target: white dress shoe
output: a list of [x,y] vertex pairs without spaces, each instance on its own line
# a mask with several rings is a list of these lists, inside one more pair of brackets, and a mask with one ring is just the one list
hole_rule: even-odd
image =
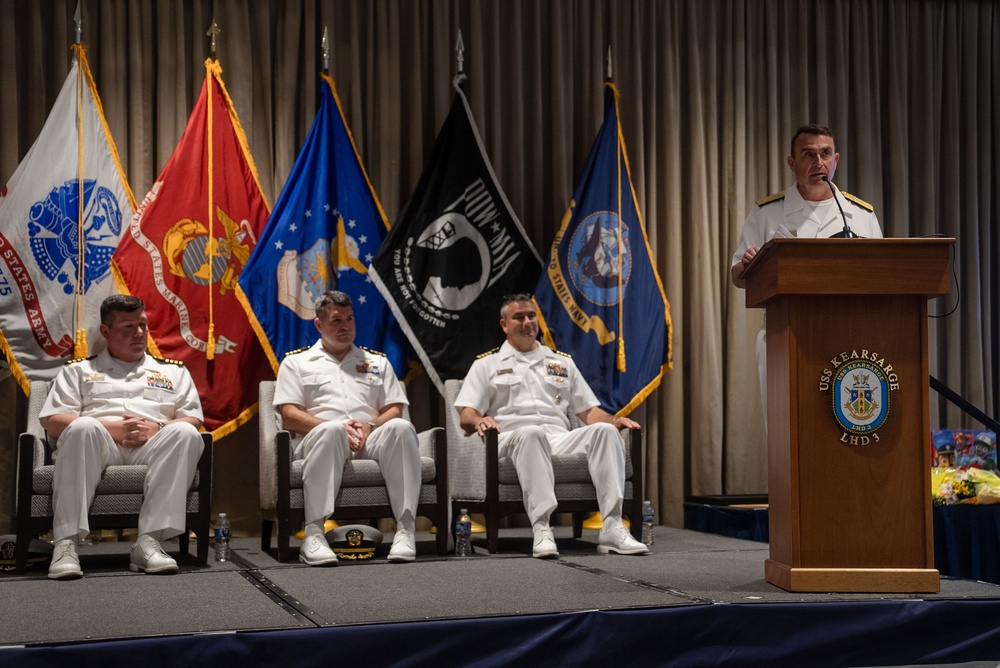
[[648,553],[648,547],[644,544],[634,539],[627,528],[621,524],[607,530],[602,529],[599,535],[597,551],[602,554],[608,554],[612,552],[628,555],[643,555]]
[[299,560],[307,565],[313,566],[336,565],[338,561],[337,557],[322,534],[313,534],[305,537],[299,552]]
[[535,558],[553,558],[559,556],[552,528],[547,525],[543,527],[533,528],[533,545],[532,556]]
[[388,561],[397,563],[414,561],[416,556],[415,541],[415,537],[412,531],[397,525],[391,549],[388,556]]
[[76,549],[74,539],[63,539],[54,544],[53,554],[48,573],[48,579],[74,579],[82,577],[83,573],[80,564]]
[[166,554],[157,540],[148,535],[142,535],[132,547],[130,559],[130,571],[135,572],[144,572],[150,574],[176,573],[178,569],[176,561]]

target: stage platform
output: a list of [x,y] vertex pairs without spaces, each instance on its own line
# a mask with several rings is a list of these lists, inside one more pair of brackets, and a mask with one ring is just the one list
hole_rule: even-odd
[[370,562],[344,562],[333,568],[310,568],[295,562],[281,564],[259,549],[259,538],[234,539],[232,561],[199,568],[190,557],[181,561],[181,573],[164,577],[129,573],[127,543],[104,543],[80,548],[85,578],[59,583],[46,579],[47,563],[32,567],[26,575],[0,574],[3,622],[0,626],[0,666],[61,665],[69,666],[200,665],[229,666],[324,665],[346,661],[358,665],[649,665],[844,666],[951,665],[973,661],[995,666],[1000,654],[1000,586],[943,576],[940,593],[915,595],[803,594],[786,592],[763,581],[767,544],[658,526],[652,554],[641,557],[596,554],[596,530],[574,541],[567,526],[556,529],[561,556],[552,560],[530,559],[530,529],[502,530],[500,554],[489,556],[480,543],[473,558],[436,557],[431,533],[418,533],[418,560],[409,564],[388,564],[388,540]]

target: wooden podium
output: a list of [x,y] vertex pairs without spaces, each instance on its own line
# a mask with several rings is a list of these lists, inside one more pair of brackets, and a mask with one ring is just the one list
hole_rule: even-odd
[[768,461],[770,558],[765,561],[765,580],[786,590],[809,592],[939,592],[939,573],[934,567],[929,442],[929,394],[927,298],[950,293],[950,252],[955,239],[775,239],[765,245],[745,272],[747,307],[766,307]]

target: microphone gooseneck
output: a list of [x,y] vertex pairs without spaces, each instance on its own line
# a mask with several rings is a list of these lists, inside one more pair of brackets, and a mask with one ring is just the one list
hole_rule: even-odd
[[844,225],[842,231],[831,236],[830,238],[858,238],[858,235],[853,232],[847,222],[846,216],[838,198],[836,196],[836,192],[827,175],[823,175],[822,180],[828,184],[834,199],[841,214]]

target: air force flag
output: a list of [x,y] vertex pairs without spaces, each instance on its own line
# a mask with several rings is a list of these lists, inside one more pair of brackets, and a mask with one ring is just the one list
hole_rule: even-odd
[[454,83],[455,95],[449,115],[439,133],[430,158],[412,196],[370,266],[369,273],[385,297],[442,395],[444,380],[464,378],[476,355],[499,344],[504,336],[498,324],[500,303],[504,294],[531,291],[542,265],[496,180],[460,85],[462,74]]
[[326,291],[337,289],[351,296],[355,312],[356,343],[385,353],[398,377],[408,374],[405,337],[369,276],[367,267],[388,232],[387,218],[364,169],[342,111],[333,80],[323,74],[320,109],[257,246],[240,277],[240,301],[245,306],[275,373],[285,353],[314,343],[319,338],[314,323],[314,301]]

